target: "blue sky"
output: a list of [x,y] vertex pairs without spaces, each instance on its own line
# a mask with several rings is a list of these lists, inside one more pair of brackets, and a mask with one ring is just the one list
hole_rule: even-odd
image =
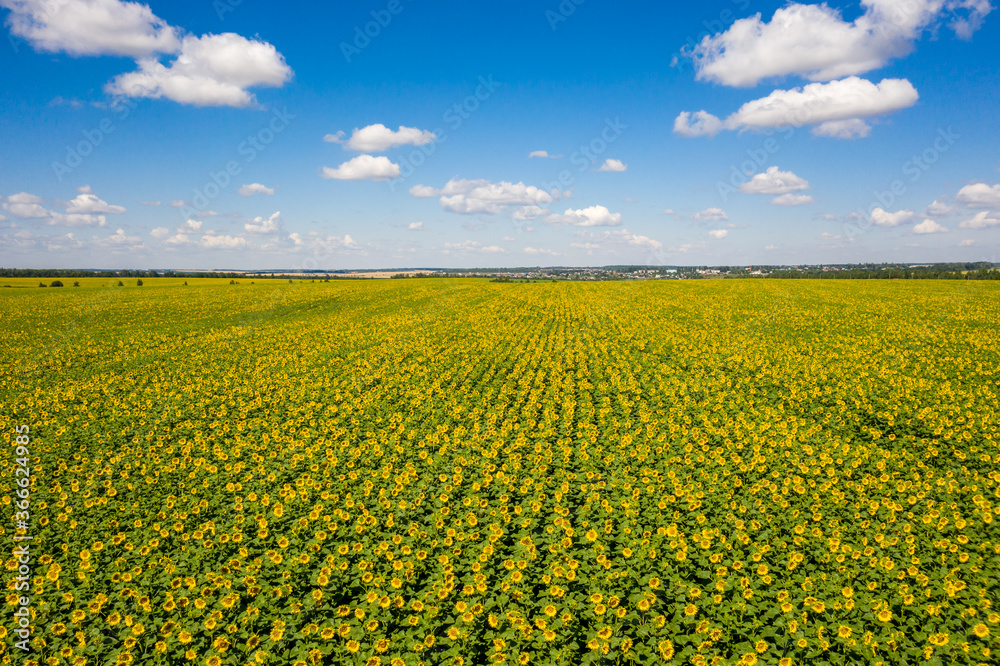
[[406,0],[272,5],[254,0],[130,3],[117,0],[0,0],[4,37],[0,50],[0,265],[17,267],[172,268],[349,268],[644,264],[781,264],[883,261],[1000,261],[1000,199],[998,17],[987,0],[884,0],[826,5],[728,0],[687,5],[574,0],[491,4]]

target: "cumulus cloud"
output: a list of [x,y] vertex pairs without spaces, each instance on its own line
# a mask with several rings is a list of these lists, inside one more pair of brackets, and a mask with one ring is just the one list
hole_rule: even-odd
[[417,231],[424,230],[424,222],[412,222],[407,225],[408,230],[413,230]]
[[2,206],[4,210],[18,218],[45,220],[45,224],[52,226],[75,227],[102,227],[106,225],[105,213],[125,213],[125,208],[118,206],[112,206],[97,198],[86,185],[77,189],[80,193],[75,199],[65,204],[66,212],[64,213],[48,209],[42,205],[44,200],[38,196],[23,192],[8,196]]
[[37,49],[48,52],[64,52],[75,56],[111,55],[141,57],[157,53],[173,53],[180,47],[178,31],[153,14],[148,5],[135,2],[122,2],[118,0],[83,0],[55,2],[51,0],[0,0],[0,5],[11,10],[8,21],[12,34],[24,38]]
[[166,98],[179,103],[197,106],[221,106],[246,107],[255,104],[255,98],[246,88],[261,86],[280,87],[292,77],[292,70],[285,62],[284,57],[269,43],[245,38],[235,33],[209,34],[198,37],[191,35],[184,37],[177,58],[167,67],[156,58],[143,58],[138,61],[139,70],[120,75],[106,85],[105,90],[110,94],[132,97]]
[[486,246],[476,241],[470,240],[456,243],[446,242],[443,247],[442,253],[446,254],[457,253],[467,253],[474,252],[479,253],[494,254],[503,253],[504,249],[500,246],[492,245]]
[[604,172],[623,172],[627,170],[627,166],[622,161],[608,158],[597,171]]
[[139,202],[141,205],[153,207],[158,207],[160,206],[162,202],[158,200],[153,200],[155,201],[141,201]]
[[483,179],[474,180],[452,179],[440,189],[419,185],[410,188],[410,195],[419,198],[438,196],[440,205],[447,211],[462,214],[478,214],[495,215],[507,212],[512,207],[520,207],[520,219],[528,219],[545,205],[553,202],[561,193],[551,193],[537,187],[527,185],[522,182],[514,183],[505,181],[493,182]]
[[116,253],[133,252],[144,250],[145,246],[141,238],[127,235],[121,227],[112,235],[95,241],[96,246]]
[[932,219],[925,219],[924,221],[914,226],[913,231],[917,234],[924,234],[945,233],[949,231],[948,228],[942,226]]
[[942,217],[948,215],[953,211],[952,207],[938,200],[934,200],[925,210],[925,215],[929,217]]
[[975,240],[968,239],[960,242],[959,245],[961,247],[968,247],[973,246],[977,243],[976,242]]
[[[826,83],[815,83],[789,90],[776,90],[766,97],[748,102],[723,121],[703,111],[693,114],[684,111],[675,119],[674,131],[683,136],[713,136],[723,130],[759,129],[816,125],[822,126],[832,121],[856,120],[869,117],[886,115],[911,106],[916,103],[919,95],[910,82],[904,79],[884,79],[878,84],[855,77]],[[826,131],[826,136],[839,136],[834,132]]]
[[253,196],[258,194],[271,195],[275,193],[274,189],[259,183],[243,184],[238,190],[238,194],[245,197]]
[[41,204],[45,201],[41,197],[24,192],[8,196],[3,204],[3,208],[13,216],[28,219],[37,219],[46,218],[51,216],[51,211],[46,209]]
[[324,141],[335,143],[342,143],[344,148],[361,152],[381,152],[396,146],[407,145],[421,146],[432,142],[438,138],[433,132],[412,127],[400,126],[396,132],[380,123],[360,128],[355,128],[351,136],[347,141],[343,141],[345,133],[341,131],[336,134],[328,134],[324,137]]
[[247,221],[244,225],[245,231],[251,234],[260,235],[267,235],[279,233],[281,224],[280,211],[274,213],[266,219],[259,216]]
[[206,249],[230,250],[241,249],[247,247],[247,240],[240,236],[210,234],[202,237],[199,244]]
[[950,25],[960,37],[967,38],[980,26],[983,17],[993,8],[984,0],[863,0],[864,13],[851,23],[843,20],[840,11],[825,4],[804,4],[793,2],[775,11],[770,22],[764,22],[760,14],[735,21],[725,32],[706,37],[687,54],[692,57],[698,79],[736,87],[750,87],[767,78],[798,75],[814,81],[824,81],[867,72],[882,67],[891,60],[908,54],[924,29],[941,20],[950,20]]
[[52,211],[46,223],[51,226],[76,227],[102,227],[107,225],[106,218],[104,215],[85,214],[63,214],[58,212]]
[[[105,85],[105,91],[113,95],[170,99],[180,103],[201,106],[249,106],[256,100],[245,88],[256,86],[282,86],[293,73],[273,46],[265,42],[247,39],[234,33],[190,35],[153,14],[147,4],[117,0],[0,0],[0,5],[11,10],[7,20],[13,34],[23,37],[39,51],[63,52],[76,56],[113,55],[135,57],[139,70],[117,76]],[[160,62],[163,56],[175,56],[169,67]]]
[[990,186],[984,183],[977,183],[964,186],[958,193],[956,197],[957,202],[969,207],[976,208],[982,208],[1000,206],[1000,184]]
[[568,209],[561,215],[549,215],[545,221],[551,224],[566,225],[581,227],[608,226],[619,226],[622,222],[620,213],[611,213],[609,209],[601,204],[582,209]]
[[770,203],[774,205],[794,207],[814,203],[813,197],[809,195],[797,194],[790,194],[790,193],[773,198]]
[[864,121],[858,118],[853,119],[829,121],[823,123],[813,128],[812,133],[817,136],[844,139],[864,138],[870,135],[872,127]]
[[518,221],[526,221],[540,217],[549,213],[547,208],[532,205],[530,206],[524,206],[514,211],[512,218]]
[[877,226],[890,228],[905,224],[911,221],[915,213],[911,210],[903,210],[892,213],[888,212],[881,208],[876,207],[872,211],[870,215],[872,222]]
[[203,222],[195,219],[189,219],[177,229],[177,233],[182,234],[190,234],[199,232],[202,228]]
[[744,193],[778,195],[810,189],[809,183],[790,171],[780,171],[777,166],[770,166],[764,173],[756,174],[747,182],[741,185],[739,189]]
[[170,230],[165,227],[158,227],[151,230],[150,235],[157,239],[163,239],[167,238],[170,234]]
[[727,237],[729,233],[728,229],[717,229],[709,231],[709,235],[713,238],[716,239],[721,239]]
[[994,227],[1000,225],[1000,215],[986,211],[982,211],[970,219],[960,223],[959,227],[963,229],[984,229]]
[[77,190],[81,193],[66,204],[65,209],[67,213],[72,214],[121,214],[127,212],[124,207],[116,205],[111,205],[100,199],[92,191],[89,186],[83,186]]
[[559,256],[561,254],[552,250],[530,247],[531,246],[523,248],[523,250],[526,254],[533,255],[540,255]]
[[703,221],[724,221],[729,219],[728,215],[724,210],[714,207],[696,213],[693,217],[694,220]]
[[342,164],[335,169],[328,167],[323,168],[322,177],[329,179],[350,180],[366,180],[383,181],[400,177],[400,168],[398,164],[391,162],[386,156],[375,156],[364,154],[356,157]]
[[562,157],[562,155],[554,155],[550,154],[545,150],[537,150],[529,153],[529,159],[534,158],[551,158],[553,159]]
[[628,246],[637,247],[652,251],[662,248],[661,242],[643,235],[636,234],[625,229],[607,231],[600,237],[605,244],[612,243],[616,243]]

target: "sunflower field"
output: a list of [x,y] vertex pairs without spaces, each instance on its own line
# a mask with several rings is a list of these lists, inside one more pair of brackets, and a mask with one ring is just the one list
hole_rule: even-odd
[[[168,284],[149,279],[143,287],[0,288],[0,432],[6,456],[0,469],[6,596],[0,631],[0,663],[35,666],[312,664],[425,665],[437,664],[1000,664],[1000,286],[980,281],[727,281],[500,284],[469,279]],[[17,527],[17,446],[28,440],[30,525]],[[19,646],[17,609],[30,605],[30,646]],[[30,535],[29,564],[14,551]]]

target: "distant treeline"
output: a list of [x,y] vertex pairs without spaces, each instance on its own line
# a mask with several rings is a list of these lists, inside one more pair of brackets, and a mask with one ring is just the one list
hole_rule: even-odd
[[764,277],[783,279],[937,279],[960,280],[1000,280],[1000,270],[982,268],[984,269],[963,271],[959,270],[944,270],[913,268],[894,268],[878,270],[850,269],[835,271],[806,270],[784,271],[775,271]]
[[162,277],[185,278],[240,278],[247,277],[246,273],[232,272],[221,273],[217,272],[186,272],[143,270],[96,271],[55,269],[26,269],[0,268],[0,277],[13,278],[86,278],[90,277],[109,278],[151,278]]

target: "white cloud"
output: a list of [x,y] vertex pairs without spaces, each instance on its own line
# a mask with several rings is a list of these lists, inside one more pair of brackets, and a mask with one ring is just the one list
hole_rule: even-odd
[[158,227],[151,230],[150,235],[157,239],[162,239],[167,238],[170,234],[169,228],[164,227]]
[[812,130],[813,135],[842,139],[847,139],[864,138],[869,136],[872,128],[864,121],[858,118],[851,119],[828,121],[819,125]]
[[675,210],[670,208],[664,210],[664,214],[674,216],[677,214]]
[[977,243],[976,242],[975,240],[968,239],[960,242],[959,245],[961,247],[968,247],[973,246]]
[[187,234],[177,234],[166,239],[166,244],[169,250],[176,247],[183,247],[194,243]]
[[496,254],[504,252],[503,248],[495,245],[485,246],[476,241],[469,240],[464,242],[454,243],[446,242],[442,251],[444,254],[457,253],[467,253],[471,252],[491,254]]
[[827,232],[823,232],[819,236],[821,240],[828,241],[833,241],[840,240],[841,236]]
[[100,199],[90,190],[89,186],[84,186],[78,189],[81,193],[72,200],[67,203],[65,207],[66,212],[72,214],[90,214],[94,213],[115,214],[121,214],[127,212],[124,207],[116,205],[111,205]]
[[246,197],[252,196],[257,194],[272,195],[276,192],[274,189],[259,183],[253,183],[249,184],[245,184],[240,187],[238,191],[239,195]]
[[272,214],[269,218],[257,217],[244,223],[244,228],[246,232],[257,235],[266,235],[279,233],[281,224],[280,211]]
[[190,207],[190,204],[182,200],[173,200],[170,202],[170,206],[175,207],[183,207],[187,206]]
[[124,208],[117,206],[111,206],[99,199],[89,191],[88,187],[77,188],[82,193],[66,205],[67,213],[53,211],[42,206],[43,199],[38,196],[23,192],[8,196],[2,206],[4,210],[19,218],[46,220],[46,224],[50,226],[77,227],[102,227],[106,225],[106,216],[97,212],[114,213],[126,212]]
[[139,202],[140,204],[145,206],[156,207],[160,206],[162,202],[158,200],[154,200],[156,201],[141,201]]
[[200,241],[200,244],[203,248],[210,249],[230,250],[244,248],[248,245],[246,239],[240,236],[222,235],[212,234],[203,236]]
[[356,157],[342,164],[335,169],[324,167],[322,173],[322,177],[330,179],[349,180],[366,180],[383,181],[400,177],[400,168],[398,164],[392,162],[385,156],[375,156],[364,154]]
[[400,126],[398,130],[394,131],[380,123],[367,126],[361,129],[355,128],[350,138],[345,143],[342,138],[346,135],[342,131],[335,134],[328,134],[324,137],[324,141],[335,143],[343,143],[344,148],[361,152],[381,152],[396,146],[409,145],[419,146],[433,142],[438,138],[433,132],[411,127]]
[[552,224],[569,225],[581,227],[608,226],[619,226],[622,222],[620,213],[611,213],[609,209],[601,204],[582,209],[568,209],[561,215],[551,215],[546,218],[546,222]]
[[245,89],[257,86],[280,87],[292,77],[292,71],[285,62],[284,57],[269,43],[245,38],[235,33],[209,34],[198,37],[191,35],[184,37],[179,54],[168,68],[154,58],[143,58],[138,61],[139,70],[120,75],[104,86],[107,93],[131,97],[166,98],[182,104],[201,106],[222,106],[245,107],[255,103],[255,97]]
[[73,55],[112,55],[142,57],[157,53],[173,53],[179,48],[178,31],[153,14],[148,5],[135,2],[122,2],[114,0],[0,0],[0,5],[11,10],[8,20],[12,34],[22,37],[39,50],[50,52],[63,52]]
[[106,226],[106,218],[104,215],[84,214],[64,214],[53,211],[46,224],[52,226],[75,227],[101,227]]
[[843,133],[834,131],[829,123],[835,121],[854,121],[863,118],[886,115],[913,106],[919,97],[913,85],[905,79],[884,79],[878,84],[855,77],[850,77],[827,83],[812,83],[800,88],[788,90],[776,90],[766,97],[750,101],[723,121],[703,110],[696,113],[682,112],[675,120],[674,131],[683,136],[713,136],[723,130],[757,129],[819,125],[826,136],[837,136],[843,139]]
[[121,227],[112,235],[98,240],[94,243],[99,247],[108,249],[115,253],[126,252],[136,252],[145,249],[144,242],[138,237],[132,237],[127,235]]
[[3,209],[16,217],[28,219],[40,219],[50,217],[52,213],[41,205],[44,201],[41,197],[24,192],[8,196],[3,204]]
[[913,231],[917,234],[924,234],[945,233],[949,231],[947,228],[942,226],[932,219],[925,219],[924,221],[914,226]]
[[930,205],[928,205],[925,211],[925,215],[929,217],[941,217],[949,215],[953,209],[952,207],[938,200],[934,200]]
[[422,185],[413,186],[410,190],[411,197],[423,198],[440,195],[439,203],[445,210],[461,214],[482,214],[493,215],[505,213],[512,207],[521,207],[520,219],[530,219],[526,215],[531,215],[540,204],[550,204],[560,195],[550,193],[537,187],[526,185],[522,182],[514,183],[502,181],[496,183],[483,179],[476,180],[452,179],[442,188],[437,189]]
[[695,112],[681,112],[674,121],[674,132],[686,137],[714,136],[726,128],[722,120],[703,110]]
[[741,185],[739,189],[744,193],[778,195],[809,189],[809,183],[790,171],[780,171],[777,166],[771,166],[763,173],[754,175],[751,180]]
[[512,217],[516,220],[521,221],[525,221],[533,219],[549,213],[547,208],[531,205],[533,206],[525,206],[518,209],[514,212]]
[[608,158],[598,170],[602,172],[624,172],[627,170],[627,166],[622,161]]
[[199,232],[202,228],[203,222],[195,219],[189,219],[177,229],[177,233],[182,234],[190,234]]
[[439,192],[437,189],[430,186],[422,185],[416,185],[411,187],[409,191],[410,195],[416,198],[428,198],[438,196]]
[[523,249],[526,254],[533,255],[539,255],[560,256],[560,253],[556,252],[552,250],[536,248],[528,246]]
[[910,222],[914,216],[913,210],[903,210],[892,213],[890,213],[878,207],[873,209],[870,215],[872,222],[876,225],[882,227],[894,227]]
[[633,233],[625,229],[606,231],[602,236],[604,243],[622,243],[629,246],[644,248],[648,250],[658,250],[662,247],[662,243],[646,236]]
[[723,221],[729,219],[728,215],[723,209],[712,207],[697,213],[693,217],[694,220],[705,221]]
[[966,206],[974,208],[979,208],[992,207],[1000,205],[1000,184],[991,186],[984,183],[975,183],[963,187],[958,193],[956,197],[956,201]]
[[799,206],[814,203],[813,197],[809,195],[795,194],[788,193],[774,198],[770,203],[774,205],[785,206]]
[[717,229],[709,231],[710,236],[715,239],[721,239],[727,237],[730,232],[726,229]]
[[[699,79],[739,87],[755,86],[761,79],[796,74],[818,82],[866,72],[883,66],[892,59],[907,55],[922,32],[947,11],[955,15],[951,25],[959,36],[967,38],[980,24],[983,16],[991,10],[989,3],[982,0],[861,0],[866,11],[852,23],[844,21],[839,10],[824,4],[803,4],[792,2],[775,12],[770,22],[763,22],[760,14],[735,21],[725,32],[704,39],[690,51]],[[961,16],[957,10],[966,10]]]
[[418,231],[420,230],[424,230],[424,222],[412,222],[407,225],[408,230],[414,230]]
[[583,243],[573,242],[569,244],[571,248],[591,250],[598,249],[602,246],[601,245],[594,243],[587,242]]
[[538,150],[534,151],[528,154],[529,159],[534,158],[551,158],[553,159],[562,157],[562,155],[554,155],[550,154],[545,150]]
[[364,255],[363,249],[353,239],[348,233],[341,237],[331,235],[325,236],[318,232],[311,232],[305,237],[297,233],[290,234],[288,238],[294,242],[294,250],[299,251],[303,250],[316,251],[327,253],[335,251],[346,252],[359,252]]
[[960,223],[959,227],[963,229],[982,229],[994,227],[1000,225],[1000,218],[995,214],[988,211],[982,211],[970,219]]

